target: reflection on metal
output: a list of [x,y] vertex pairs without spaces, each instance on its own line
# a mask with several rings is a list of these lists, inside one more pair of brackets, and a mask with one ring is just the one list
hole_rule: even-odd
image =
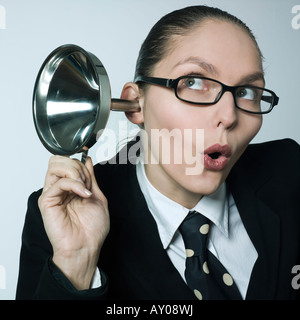
[[109,79],[104,67],[98,58],[79,47],[74,45],[64,45],[53,51],[46,59],[40,70],[35,84],[33,98],[33,114],[35,126],[39,137],[43,144],[51,153],[61,155],[70,155],[84,151],[83,162],[86,157],[89,148],[96,142],[99,137],[99,132],[102,132],[106,125],[109,115],[111,109],[120,111],[133,112],[138,111],[139,107],[137,102],[117,99],[111,99]]

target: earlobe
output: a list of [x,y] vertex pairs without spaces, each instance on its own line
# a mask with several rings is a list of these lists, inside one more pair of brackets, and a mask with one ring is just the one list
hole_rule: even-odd
[[143,110],[143,99],[139,88],[137,84],[132,82],[129,82],[124,85],[121,96],[121,99],[128,100],[134,100],[138,102],[140,106],[140,110],[139,111],[131,112],[125,112],[125,114],[129,121],[130,121],[135,124],[139,125],[143,123],[144,123]]

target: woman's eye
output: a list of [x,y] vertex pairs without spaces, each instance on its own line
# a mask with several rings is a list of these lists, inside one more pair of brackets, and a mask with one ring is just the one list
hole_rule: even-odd
[[203,81],[202,79],[194,78],[189,78],[185,79],[184,83],[186,87],[194,90],[202,90],[203,88]]
[[241,98],[249,100],[255,100],[256,96],[255,90],[251,88],[242,87],[244,88],[239,88],[236,93],[237,98]]

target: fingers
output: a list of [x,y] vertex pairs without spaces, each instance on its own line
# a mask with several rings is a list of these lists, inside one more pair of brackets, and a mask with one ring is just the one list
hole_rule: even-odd
[[93,160],[89,157],[88,156],[86,163],[86,168],[88,169],[91,179],[91,186],[90,190],[95,196],[103,201],[106,201],[106,198],[102,192],[99,187],[94,173],[94,169],[92,161]]
[[57,205],[61,205],[63,200],[65,192],[71,192],[83,198],[89,198],[92,194],[81,182],[71,179],[66,178],[62,178],[49,188],[43,192],[39,200],[39,204],[41,211],[45,207],[53,207]]
[[70,159],[66,157],[60,156],[52,156],[49,161],[49,164],[44,186],[44,191],[46,191],[58,181],[63,178],[72,179],[76,181],[81,182],[89,191],[91,188],[91,177],[90,172],[85,165],[78,160],[74,159]]
[[47,197],[57,197],[61,196],[64,192],[72,192],[84,198],[88,198],[92,195],[91,191],[86,188],[81,182],[71,179],[66,178],[62,178],[50,188],[46,191],[47,195]]
[[94,172],[93,164],[91,158],[88,157],[85,165],[78,160],[70,159],[66,157],[58,156],[52,156],[50,160],[44,187],[40,200],[40,206],[45,207],[50,207],[62,204],[66,198],[71,192],[83,198],[87,198],[93,196],[93,198],[97,199],[107,204],[107,199],[99,188]]

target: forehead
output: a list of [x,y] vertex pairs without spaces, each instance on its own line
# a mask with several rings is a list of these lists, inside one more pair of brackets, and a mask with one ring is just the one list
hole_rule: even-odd
[[218,20],[210,20],[203,22],[185,35],[175,35],[169,42],[168,51],[164,58],[159,62],[155,69],[156,76],[168,76],[161,73],[168,73],[170,76],[181,71],[183,72],[188,66],[196,65],[195,61],[199,60],[204,61],[209,65],[213,66],[214,76],[225,79],[239,77],[256,72],[262,72],[262,66],[260,54],[256,45],[252,38],[242,29],[232,23]]

